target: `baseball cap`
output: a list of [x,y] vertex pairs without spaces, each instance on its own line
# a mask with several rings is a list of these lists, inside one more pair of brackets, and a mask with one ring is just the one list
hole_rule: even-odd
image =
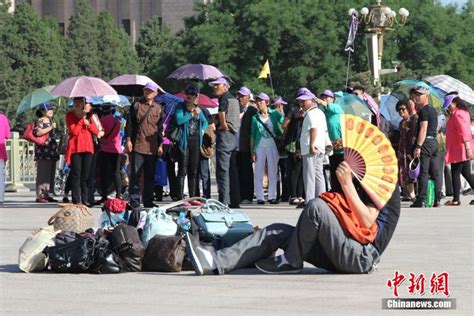
[[301,87],[303,88],[299,88],[297,92],[297,96],[299,96],[307,92],[310,92],[310,90],[305,87]]
[[444,97],[444,99],[443,108],[445,109],[449,107],[453,100],[457,97],[459,96],[455,94],[451,94]]
[[325,90],[321,93],[321,96],[326,96],[330,97],[335,98],[335,97],[332,91],[327,89]]
[[411,92],[412,91],[422,94],[430,94],[430,87],[424,82],[420,81],[412,88]]
[[248,88],[244,86],[243,86],[236,92],[239,94],[244,95],[242,96],[247,96],[251,94],[251,90]]
[[222,84],[230,85],[228,80],[224,77],[221,77],[209,83],[209,86],[214,87],[215,85]]
[[280,104],[284,105],[289,104],[281,98],[278,98],[274,101],[273,105],[277,105]]
[[39,105],[38,110],[51,110],[55,108],[55,107],[52,103],[46,102]]
[[270,99],[268,95],[262,92],[260,93],[254,98],[259,99],[266,101],[270,101]]
[[188,84],[185,88],[184,90],[185,94],[194,95],[196,95],[200,93],[200,87],[194,84]]
[[164,89],[159,86],[159,85],[154,82],[149,82],[145,84],[144,89],[148,89],[153,91],[155,92],[159,90],[161,93],[165,93]]
[[302,94],[297,97],[296,99],[299,100],[303,101],[306,100],[311,100],[316,98],[316,97],[312,92],[308,90],[309,91],[306,91]]

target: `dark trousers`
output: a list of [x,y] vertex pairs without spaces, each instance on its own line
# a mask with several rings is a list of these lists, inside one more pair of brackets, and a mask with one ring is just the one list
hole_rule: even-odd
[[438,150],[438,142],[434,139],[426,139],[421,149],[420,162],[420,175],[418,179],[419,183],[419,193],[417,197],[417,201],[423,201],[424,203],[426,197],[429,177],[433,180],[435,184],[435,200],[439,201],[441,198],[441,175],[439,171]]
[[142,201],[145,207],[152,205],[154,196],[154,184],[155,168],[157,156],[155,155],[145,155],[134,151],[131,156],[131,161],[129,167],[131,169],[129,191],[131,207],[138,207],[140,204],[140,183],[142,172],[144,176]]
[[279,180],[277,184],[277,199],[279,200],[286,201],[289,199],[290,193],[290,177],[288,163],[289,165],[289,159],[287,158],[280,158],[278,162],[279,174]]
[[94,197],[96,186],[96,177],[97,165],[98,151],[95,151],[92,155],[90,167],[90,172],[88,180],[88,200],[90,204],[94,204],[95,200]]
[[474,177],[471,172],[470,160],[458,163],[451,163],[452,182],[453,190],[453,201],[460,201],[460,197],[461,183],[460,175],[462,174],[469,184],[472,190],[474,187]]
[[[179,200],[179,189],[178,180],[175,168],[175,161],[171,158],[170,151],[172,145],[167,144],[163,144],[163,159],[166,160],[167,174],[169,186],[170,193],[170,197],[174,200]],[[162,201],[163,197],[163,186],[155,186],[156,197],[158,201]]]
[[239,151],[237,154],[237,161],[239,173],[239,180],[241,200],[245,200],[252,201],[254,196],[254,180],[253,163],[251,157],[251,152],[243,152]]
[[288,152],[288,165],[289,169],[288,172],[290,179],[290,194],[292,198],[299,198],[303,197],[304,191],[303,177],[302,170],[302,159],[295,154]]
[[188,138],[188,145],[184,152],[180,152],[180,157],[178,163],[178,170],[179,198],[182,199],[184,198],[183,190],[184,192],[184,182],[187,175],[188,179],[188,189],[189,197],[197,197],[198,175],[200,156],[200,149],[199,138],[195,137],[193,138]]
[[330,156],[329,157],[330,166],[329,164],[330,175],[330,179],[331,191],[343,192],[342,191],[342,190],[336,175],[336,170],[339,165],[344,159],[344,155],[342,153],[340,154],[336,154],[336,153]]
[[113,182],[117,197],[121,197],[121,183],[122,185],[120,170],[121,172],[121,158],[119,153],[99,152],[98,161],[99,166],[101,174],[101,191],[102,199],[104,200],[107,198],[108,192],[111,182]]
[[92,153],[77,153],[71,155],[71,171],[70,175],[71,179],[72,201],[75,204],[89,204],[88,185],[88,181],[90,173],[90,169],[92,160]]
[[373,268],[379,261],[380,255],[372,244],[363,245],[349,236],[342,228],[335,214],[323,200],[317,198],[310,201],[301,214],[296,227],[285,224],[273,224],[260,230],[231,246],[216,251],[216,263],[219,274],[224,274],[233,270],[250,266],[260,259],[268,258],[279,248],[284,250],[286,259],[296,267],[302,266],[304,260],[318,267],[330,270],[348,273],[364,273],[371,272]]
[[226,204],[238,205],[240,202],[240,193],[239,178],[236,159],[237,139],[236,135],[229,131],[219,131],[217,138],[216,149],[216,178],[218,187],[219,199],[220,202]]
[[[201,181],[203,189],[203,196],[208,199],[211,198],[211,181],[209,165],[209,160],[208,158],[200,157],[199,172],[199,177]],[[199,185],[198,188],[198,192],[199,190]]]

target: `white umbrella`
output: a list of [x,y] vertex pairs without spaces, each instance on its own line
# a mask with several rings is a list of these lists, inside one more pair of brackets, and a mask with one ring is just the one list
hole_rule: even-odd
[[438,75],[434,76],[430,76],[423,79],[428,82],[435,87],[447,93],[456,91],[461,99],[471,104],[474,104],[474,92],[471,87],[457,79],[454,78],[448,75]]

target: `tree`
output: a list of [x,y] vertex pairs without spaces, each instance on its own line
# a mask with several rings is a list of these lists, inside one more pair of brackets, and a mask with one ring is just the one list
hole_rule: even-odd
[[84,75],[91,76],[100,76],[100,65],[103,61],[99,60],[98,48],[99,32],[97,31],[95,15],[88,1],[86,0],[78,0],[76,3],[75,12],[71,17],[67,33],[66,48],[66,54],[67,66],[65,70],[65,77]]
[[140,29],[140,34],[136,46],[137,53],[139,57],[144,73],[157,82],[161,81],[169,75],[174,70],[184,62],[182,55],[182,48],[179,36],[173,36],[169,28],[165,26],[161,26],[160,18],[156,17],[147,21],[144,26]]
[[3,47],[0,51],[2,68],[5,73],[2,77],[6,76],[0,91],[2,101],[6,99],[6,112],[10,117],[14,117],[14,112],[22,97],[33,90],[49,84],[55,84],[61,79],[64,65],[64,42],[57,25],[49,19],[41,19],[29,4],[22,3],[17,6],[13,16],[4,16],[9,26],[1,25],[1,32]]
[[130,44],[130,38],[123,28],[118,28],[110,14],[106,11],[102,11],[97,17],[98,43],[98,57],[100,61],[100,76],[105,80],[109,80],[119,75],[129,73],[138,73],[140,70],[140,66],[137,54],[133,47]]

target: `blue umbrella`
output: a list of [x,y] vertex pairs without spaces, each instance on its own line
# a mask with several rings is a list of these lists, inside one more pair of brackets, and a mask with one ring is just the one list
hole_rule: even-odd
[[[125,96],[121,95],[107,95],[105,96],[95,96],[91,97],[91,104],[96,105],[107,103],[111,104],[115,106],[123,107],[131,105],[130,101]],[[69,99],[67,103],[67,107],[72,107],[73,101],[72,99]]]

